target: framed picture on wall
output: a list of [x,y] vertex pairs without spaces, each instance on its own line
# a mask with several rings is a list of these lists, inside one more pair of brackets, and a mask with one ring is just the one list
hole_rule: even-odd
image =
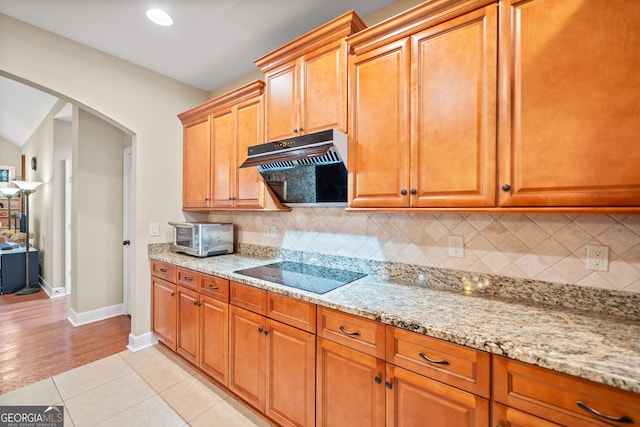
[[10,182],[15,179],[15,168],[12,166],[6,166],[0,165],[0,187],[8,187]]

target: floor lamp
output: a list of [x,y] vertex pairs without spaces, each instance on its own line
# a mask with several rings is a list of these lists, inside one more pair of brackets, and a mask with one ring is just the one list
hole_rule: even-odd
[[7,198],[8,202],[8,229],[11,230],[11,200],[20,190],[20,188],[14,187],[7,187],[3,188],[0,188],[0,194],[2,194]]
[[25,287],[22,289],[15,292],[15,295],[23,295],[35,293],[40,290],[39,286],[33,287],[30,286],[29,273],[29,254],[30,250],[29,237],[29,224],[30,220],[29,213],[29,195],[33,193],[38,186],[42,184],[42,182],[32,181],[12,181],[22,192],[25,197],[25,216],[26,214],[25,223],[25,263],[26,267],[25,276]]

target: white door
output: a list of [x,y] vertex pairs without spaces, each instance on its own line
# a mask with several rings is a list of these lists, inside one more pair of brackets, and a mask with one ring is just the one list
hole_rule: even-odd
[[131,212],[131,183],[132,161],[132,148],[129,147],[124,150],[123,184],[123,302],[125,314],[130,314],[131,294],[131,282],[130,278],[131,274],[131,228],[130,220]]
[[65,291],[66,295],[70,295],[72,291],[72,278],[71,247],[72,243],[71,236],[72,212],[72,161],[69,159],[65,159],[64,163],[64,237],[65,241],[64,245],[65,282]]

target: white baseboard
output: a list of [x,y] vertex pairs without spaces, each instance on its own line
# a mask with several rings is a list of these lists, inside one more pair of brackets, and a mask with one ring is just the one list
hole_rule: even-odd
[[131,333],[129,335],[129,343],[127,347],[130,351],[135,352],[151,346],[157,344],[158,340],[153,334],[152,331],[144,334],[136,336]]
[[126,314],[124,304],[119,304],[111,306],[80,313],[75,312],[72,308],[68,308],[68,319],[74,326],[78,326],[113,317],[120,315]]
[[40,286],[43,290],[49,297],[50,298],[54,298],[61,297],[66,295],[66,291],[65,287],[53,287],[48,283],[41,277],[39,277]]

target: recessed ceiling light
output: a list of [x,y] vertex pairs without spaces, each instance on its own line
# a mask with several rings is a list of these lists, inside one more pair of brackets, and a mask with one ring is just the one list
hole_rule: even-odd
[[163,26],[170,26],[173,24],[173,20],[169,14],[163,10],[159,9],[149,9],[146,13],[147,17],[153,22],[158,25]]

